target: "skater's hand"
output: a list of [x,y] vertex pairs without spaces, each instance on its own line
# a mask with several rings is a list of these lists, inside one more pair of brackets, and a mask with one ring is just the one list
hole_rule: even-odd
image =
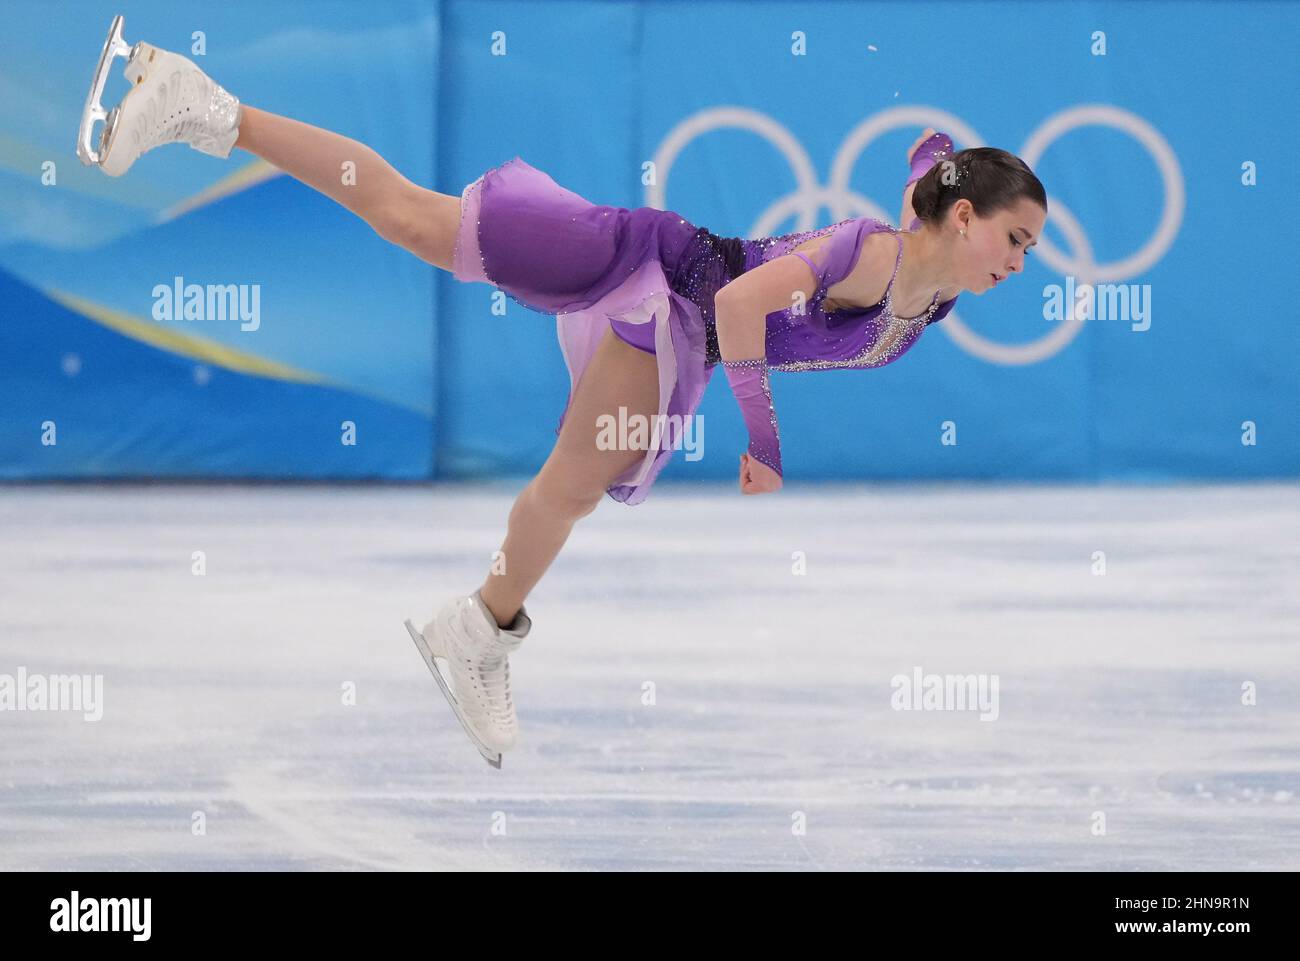
[[923,142],[936,133],[935,128],[926,128],[925,130],[911,146],[907,152],[907,159],[910,166],[914,154],[917,149]]
[[782,477],[762,462],[745,453],[740,456],[740,489],[743,494],[758,494],[779,491],[782,486]]

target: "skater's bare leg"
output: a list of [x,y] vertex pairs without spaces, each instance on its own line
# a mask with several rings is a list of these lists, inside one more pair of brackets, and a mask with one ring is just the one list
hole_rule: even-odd
[[347,136],[244,104],[236,146],[258,156],[329,197],[365,220],[380,236],[436,266],[450,270],[454,239],[460,216],[460,198],[423,188],[405,178],[373,149]]
[[509,515],[507,535],[501,549],[505,562],[505,573],[489,573],[480,594],[500,626],[509,626],[529,593],[559,553],[576,521],[595,510],[613,480],[646,455],[644,451],[599,450],[596,445],[597,418],[604,413],[617,417],[619,406],[627,407],[627,413],[651,417],[658,413],[658,373],[654,356],[627,345],[607,330],[596,352],[583,373],[552,452],[536,477],[519,494]]
[[[553,451],[539,473],[518,496],[509,516],[507,536],[502,546],[506,573],[489,574],[480,595],[501,626],[511,623],[525,599],[558,554],[577,520],[595,510],[611,481],[644,457],[644,451],[599,450],[596,446],[597,416],[607,413],[617,416],[619,407],[650,418],[658,412],[658,374],[654,356],[632,347],[607,332],[581,379]],[[407,179],[368,146],[337,133],[244,104],[236,146],[258,156],[362,217],[380,236],[449,271],[460,217],[460,198],[421,188]],[[351,161],[351,176],[344,178],[344,164]]]

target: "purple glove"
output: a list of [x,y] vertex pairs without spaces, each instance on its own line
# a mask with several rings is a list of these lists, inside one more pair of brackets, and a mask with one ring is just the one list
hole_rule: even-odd
[[953,155],[953,144],[948,135],[942,132],[937,132],[918,146],[912,157],[911,164],[911,176],[904,187],[921,179],[937,162]]
[[722,362],[729,385],[740,406],[750,437],[749,454],[781,476],[782,472],[777,424],[769,382],[769,370],[766,357]]

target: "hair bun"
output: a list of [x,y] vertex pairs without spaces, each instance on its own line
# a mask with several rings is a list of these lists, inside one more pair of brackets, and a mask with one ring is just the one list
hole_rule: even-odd
[[912,207],[918,219],[925,223],[939,223],[947,210],[960,199],[968,200],[979,217],[986,217],[998,210],[1011,208],[1021,197],[1029,199],[1047,209],[1046,193],[1040,181],[1018,157],[997,148],[977,147],[960,151],[934,165],[915,184],[912,197]]

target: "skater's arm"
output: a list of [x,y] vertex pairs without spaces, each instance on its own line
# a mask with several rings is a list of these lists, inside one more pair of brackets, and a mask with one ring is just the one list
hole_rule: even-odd
[[[719,291],[715,298],[715,311],[722,365],[749,432],[750,441],[747,456],[771,470],[765,477],[742,458],[742,490],[752,494],[779,489],[782,473],[778,427],[766,356],[766,315],[786,309],[804,313],[819,303],[829,281],[847,298],[855,298],[878,281],[882,297],[893,264],[881,255],[883,247],[867,236],[860,245],[858,259],[846,277],[838,277],[845,255],[833,256],[829,234],[814,241],[803,250],[775,258],[742,274]],[[858,239],[857,233],[843,235],[842,245]],[[860,230],[860,225],[846,224],[844,230]],[[883,239],[892,243],[892,238],[882,234]]]
[[910,182],[904,191],[899,221],[899,227],[904,230],[911,230],[913,222],[916,219],[916,215],[912,205],[912,198],[915,188],[915,182]]
[[818,288],[818,280],[803,260],[792,254],[777,258],[753,268],[720,289],[715,297],[715,314],[721,355],[724,360],[737,360],[759,356],[765,353],[766,318],[768,314],[811,299]]
[[954,149],[950,137],[942,132],[937,132],[932,128],[927,128],[908,150],[907,155],[910,167],[910,176],[905,187],[899,225],[902,230],[911,230],[916,216],[912,203],[916,183],[941,159],[951,157]]
[[882,231],[866,235],[857,251],[857,258],[844,276],[828,275],[824,260],[829,254],[830,237],[826,236],[795,252],[773,259],[746,272],[722,288],[714,298],[720,351],[724,360],[756,356],[765,350],[766,314],[787,309],[796,314],[809,310],[829,296],[841,308],[864,309],[880,301],[892,275],[898,246],[891,235]]
[[741,410],[750,438],[746,454],[741,457],[741,490],[748,494],[780,490],[782,473],[778,427],[766,357],[766,319],[768,314],[789,306],[799,298],[805,303],[817,290],[818,280],[800,258],[789,255],[776,258],[745,273],[723,287],[715,297],[715,315],[723,370]]

